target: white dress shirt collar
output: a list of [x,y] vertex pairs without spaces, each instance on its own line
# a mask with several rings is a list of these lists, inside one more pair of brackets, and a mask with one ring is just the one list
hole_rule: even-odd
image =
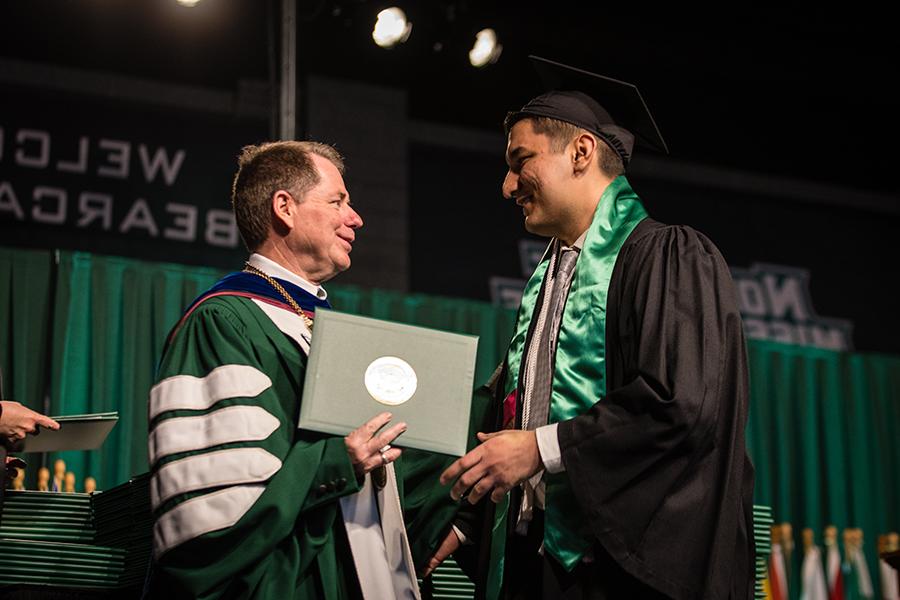
[[323,287],[313,284],[287,269],[278,263],[258,253],[253,253],[249,258],[250,265],[260,270],[273,277],[279,278],[294,284],[321,300],[327,299],[327,292]]
[[570,247],[579,251],[580,252],[583,247],[585,239],[586,239],[587,231],[586,229],[576,240]]

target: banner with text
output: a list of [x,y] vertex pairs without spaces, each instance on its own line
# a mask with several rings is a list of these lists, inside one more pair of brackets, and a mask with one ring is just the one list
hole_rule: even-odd
[[73,249],[150,259],[233,267],[245,253],[231,213],[229,193],[241,146],[263,140],[267,124],[193,112],[173,112],[121,104],[81,100],[67,95],[54,98],[3,89],[0,100],[0,244]]
[[[809,291],[809,271],[803,268],[756,263],[748,269],[731,267],[746,335],[750,338],[771,340],[784,343],[818,347],[834,350],[853,350],[853,325],[850,320],[820,317],[815,313]],[[493,276],[489,279],[492,303],[508,308],[518,308],[526,279]],[[531,275],[547,248],[547,243],[533,240],[519,240],[519,251],[523,278]]]

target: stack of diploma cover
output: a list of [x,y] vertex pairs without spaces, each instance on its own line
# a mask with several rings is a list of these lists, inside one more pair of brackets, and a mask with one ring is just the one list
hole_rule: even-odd
[[774,522],[770,506],[762,505],[753,505],[753,517],[754,537],[756,552],[756,584],[754,597],[758,600],[763,600],[768,597],[763,584],[768,576],[768,559],[771,554],[771,528]]
[[[125,544],[106,544],[99,540],[95,503],[100,493],[90,494],[28,491],[8,491],[0,513],[0,585],[30,584],[68,588],[122,588],[129,550]],[[41,435],[26,438],[24,452],[36,452],[98,449],[118,419],[117,413],[97,414],[54,417],[61,425],[60,431],[42,430]]]
[[319,309],[316,314],[298,426],[302,429],[341,435],[345,435],[385,410],[393,414],[392,423],[407,422],[407,430],[398,440],[398,445],[457,456],[464,455],[466,448],[478,337],[406,325]]
[[119,587],[131,587],[141,585],[146,574],[152,550],[152,537],[153,519],[151,509],[149,486],[149,474],[142,474],[134,477],[127,482],[106,491],[95,493],[92,498],[93,513],[96,530],[96,543],[103,546],[119,548],[126,551],[123,570],[119,579]]
[[152,549],[152,519],[149,490],[149,474],[143,474],[109,490],[92,494],[25,491],[8,491],[0,517],[0,585],[26,584],[73,588],[135,588],[141,586],[146,575]]
[[96,533],[92,516],[91,498],[90,494],[28,491],[8,491],[0,517],[0,584],[32,584],[58,586],[70,588],[106,588],[118,586],[120,576],[124,569],[125,549],[94,545]]

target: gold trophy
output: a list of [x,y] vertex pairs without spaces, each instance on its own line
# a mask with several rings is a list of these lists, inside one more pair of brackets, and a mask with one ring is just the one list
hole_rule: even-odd
[[17,473],[16,477],[12,480],[11,485],[11,490],[24,490],[25,468],[21,467],[17,469]]
[[38,471],[37,478],[37,491],[49,491],[49,486],[50,474],[49,470],[45,467],[41,467]]
[[64,490],[64,482],[66,470],[66,463],[61,459],[57,459],[54,463],[54,471],[53,478],[50,484],[50,491],[61,492]]

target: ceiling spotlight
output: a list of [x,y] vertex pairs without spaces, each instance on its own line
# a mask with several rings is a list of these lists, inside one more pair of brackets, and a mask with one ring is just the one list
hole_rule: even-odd
[[502,45],[498,43],[497,35],[493,29],[489,28],[485,28],[477,33],[475,42],[472,48],[469,52],[469,60],[472,65],[479,68],[496,62],[502,51]]
[[376,23],[373,29],[372,36],[376,44],[384,48],[389,48],[399,43],[405,42],[408,38],[411,32],[412,24],[408,22],[405,14],[399,7],[393,7],[382,10],[378,13]]
[[196,6],[201,0],[176,0],[177,3],[183,6],[190,7]]

